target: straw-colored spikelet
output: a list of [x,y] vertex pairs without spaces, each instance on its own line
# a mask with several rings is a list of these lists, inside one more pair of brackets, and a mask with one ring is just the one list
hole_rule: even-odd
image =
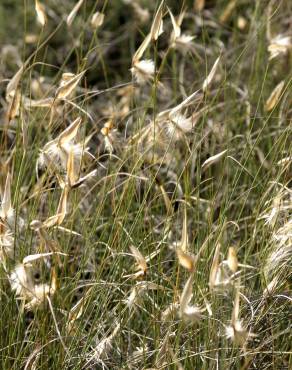
[[207,168],[213,164],[214,164],[220,161],[220,159],[224,157],[224,156],[227,152],[227,150],[225,150],[215,155],[210,157],[207,160],[206,159],[202,165],[202,169],[206,170]]
[[164,321],[172,320],[175,317],[179,310],[180,306],[181,305],[177,302],[173,303],[172,303],[162,312],[161,316],[161,320]]
[[149,59],[141,60],[142,57],[144,53],[149,45],[151,41],[151,34],[148,34],[140,46],[135,53],[132,58],[132,68],[130,69],[133,77],[140,84],[144,84],[149,81],[153,79],[153,77],[155,70],[155,65],[153,61],[154,60]]
[[280,166],[285,165],[283,166],[292,164],[292,156],[287,156],[289,157],[285,157],[278,161],[277,164],[278,165]]
[[265,110],[269,112],[269,111],[273,110],[279,101],[280,97],[284,87],[285,83],[284,81],[281,81],[274,89],[267,100],[265,106]]
[[205,92],[211,83],[215,75],[216,74],[220,59],[220,55],[216,60],[209,74],[204,81],[202,86],[202,90]]
[[46,302],[46,297],[54,295],[56,288],[55,284],[51,283],[53,284],[39,284],[34,286],[34,289],[31,295],[30,300],[25,306],[26,309],[30,310],[37,306],[39,306]]
[[68,188],[74,188],[78,187],[83,184],[86,180],[95,176],[97,172],[97,170],[96,169],[81,177],[80,176],[79,172],[79,168],[76,168],[76,164],[78,160],[79,159],[75,160],[74,156],[74,152],[72,148],[70,148],[68,157],[67,158],[67,172],[66,181],[64,185],[62,185],[63,189],[65,189],[68,185]]
[[177,257],[179,261],[180,265],[187,269],[188,271],[193,272],[195,268],[196,263],[196,259],[195,256],[189,253],[184,252],[179,246],[178,248],[176,248]]
[[[4,190],[1,195],[0,217],[0,219],[5,226],[9,231],[13,232],[15,231],[15,227],[17,227],[21,229],[24,225],[24,220],[19,216],[18,216],[16,221],[14,210],[12,206],[11,191],[11,181],[12,179],[10,174],[8,171],[6,178],[6,180]],[[17,225],[16,223],[17,220]]]
[[90,354],[88,361],[89,362],[95,361],[97,362],[101,361],[107,357],[112,349],[112,343],[114,339],[119,332],[122,325],[118,322],[116,322],[113,329],[112,333],[108,336],[97,342],[97,344],[93,350]]
[[267,218],[267,223],[274,231],[270,243],[270,251],[264,267],[265,277],[268,285],[263,294],[264,299],[268,295],[273,293],[277,288],[285,283],[289,277],[291,270],[290,266],[292,258],[292,221],[290,214],[292,207],[292,191],[286,187],[282,188],[272,202],[272,210],[261,218]]
[[152,40],[156,41],[161,33],[163,32],[163,10],[164,0],[160,4],[160,5],[154,17],[151,28],[150,33],[146,37],[138,49],[135,53],[132,59],[132,66],[131,71],[132,75],[136,81],[140,84],[144,84],[152,80],[154,75],[155,69],[155,65],[153,60],[149,59],[141,59],[144,53]]
[[[192,131],[197,121],[196,115],[193,115],[187,118],[185,113],[182,113],[183,110],[188,107],[195,98],[198,97],[199,90],[193,93],[176,106],[168,110],[160,112],[157,117],[157,121],[163,129],[164,127],[168,137],[169,137],[175,141],[177,141],[185,137],[185,135]],[[198,98],[201,99],[201,97]]]
[[15,237],[14,239],[15,226],[17,226],[21,229],[23,226],[24,222],[20,216],[18,216],[17,221],[17,225],[14,223],[16,222],[14,210],[12,206],[11,193],[11,176],[8,171],[6,178],[5,185],[3,192],[1,192],[0,220],[0,261],[5,262],[7,257],[13,258],[14,253]]
[[150,32],[151,38],[152,40],[156,41],[158,38],[163,32],[163,12],[164,0],[162,0],[158,8],[153,20]]
[[142,276],[146,274],[147,270],[147,263],[145,258],[141,253],[135,246],[131,245],[130,244],[130,249],[132,254],[136,261],[137,267],[139,271],[134,275],[137,276]]
[[11,283],[11,288],[14,292],[15,290],[16,295],[25,298],[33,291],[34,287],[33,280],[31,274],[29,270],[32,266],[26,266],[23,264],[18,264],[12,271],[9,277],[10,285]]
[[50,228],[56,225],[61,225],[65,218],[67,211],[67,203],[69,187],[65,186],[63,187],[58,206],[56,213],[56,215],[50,217],[46,220],[43,222],[42,227],[45,228]]
[[[235,247],[230,247],[228,250],[228,254],[227,259],[220,262],[220,243],[218,243],[216,247],[210,272],[209,279],[209,286],[212,291],[229,291],[234,285],[235,280],[240,273],[241,272],[237,270],[239,265],[238,261]],[[245,267],[249,267],[251,266],[245,265],[240,265]]]
[[79,0],[73,8],[69,15],[67,17],[66,22],[69,27],[71,26],[78,12],[84,1],[85,0]]
[[97,12],[93,14],[91,20],[91,25],[93,29],[96,29],[103,25],[105,15],[103,13]]
[[194,10],[199,12],[203,10],[205,6],[205,0],[194,0]]
[[113,153],[114,149],[113,145],[115,136],[115,131],[113,121],[111,118],[110,120],[105,123],[101,130],[101,134],[102,134],[104,138],[105,150],[110,153],[110,156]]
[[4,191],[1,198],[2,198],[0,212],[0,217],[4,222],[5,220],[8,224],[12,224],[14,221],[14,209],[12,208],[11,195],[11,176],[9,172],[8,171],[6,178]]
[[242,322],[239,318],[239,314],[240,306],[239,308],[240,301],[239,290],[237,287],[236,291],[234,304],[233,308],[231,321],[231,325],[225,327],[225,333],[227,338],[231,340],[234,344],[240,347],[244,347],[249,339],[250,338],[256,336],[250,332],[246,327],[244,327]]
[[45,26],[47,22],[47,18],[44,5],[43,4],[38,1],[40,0],[35,0],[35,8],[37,16],[37,19],[40,24],[44,27]]
[[57,254],[66,256],[67,255],[66,253],[58,252],[48,252],[46,253],[40,253],[29,255],[23,258],[22,264],[25,266],[32,266],[32,263],[36,261],[41,259],[45,260],[46,258],[50,256],[55,255]]
[[15,241],[14,238],[13,233],[0,222],[0,262],[5,262],[6,258],[8,257],[12,258],[14,254],[14,245]]
[[71,308],[68,314],[68,318],[66,324],[66,328],[69,334],[70,333],[71,333],[74,328],[75,323],[82,315],[84,311],[86,303],[92,289],[90,289],[92,288],[88,289],[84,296]]
[[265,266],[265,272],[267,281],[270,281],[272,277],[279,277],[278,281],[281,280],[280,277],[286,279],[288,275],[289,268],[292,258],[292,218],[288,219],[284,224],[273,233],[271,243],[271,250],[266,261]]
[[9,97],[10,101],[6,114],[7,123],[8,122],[9,122],[19,115],[19,111],[21,100],[21,94],[20,89],[16,89],[18,90],[12,92]]
[[[266,219],[265,224],[273,229],[282,221],[287,221],[286,215],[287,216],[289,215],[289,211],[292,207],[292,193],[285,187],[281,187],[274,197],[269,201],[270,205],[267,210],[265,210],[264,214],[259,217],[259,219]],[[281,163],[285,164],[286,160]],[[288,163],[289,165],[289,160]]]
[[19,264],[14,268],[9,276],[10,285],[12,290],[15,291],[17,297],[22,300],[27,302],[24,306],[24,308],[29,309],[39,306],[45,302],[47,296],[52,295],[55,293],[57,287],[56,284],[56,274],[55,269],[52,269],[51,274],[52,277],[50,285],[46,283],[42,284],[35,284],[32,276],[33,268],[32,262],[40,259],[44,259],[54,254],[55,253],[43,253],[41,254],[31,255],[24,258],[22,263]]
[[230,270],[234,273],[237,271],[238,267],[238,262],[237,255],[235,247],[229,247],[228,252],[227,263]]
[[272,39],[271,39],[271,40],[268,47],[268,51],[270,55],[269,59],[271,60],[277,57],[282,54],[285,55],[288,51],[292,47],[291,38],[290,36],[284,36],[280,34]]
[[138,282],[132,289],[129,295],[125,300],[126,305],[131,309],[133,306],[137,304],[139,300],[142,296],[148,290],[153,290],[162,289],[164,288],[154,283],[145,281],[141,281],[143,282]]
[[15,91],[19,90],[18,89],[19,83],[23,74],[25,65],[22,65],[10,81],[7,86],[6,89],[5,97],[6,101],[10,102],[14,95],[15,95]]
[[180,140],[182,138],[193,129],[194,125],[194,121],[193,121],[192,117],[185,117],[185,115],[178,113],[176,114],[171,116],[166,122],[166,132],[168,136],[176,141]]
[[73,140],[77,134],[77,132],[82,121],[81,118],[77,118],[76,120],[72,122],[70,126],[66,129],[55,139],[47,143],[43,148],[39,157],[38,162],[41,166],[45,166],[54,173],[58,173],[63,174],[67,169],[67,165],[69,153],[73,151],[74,164],[75,168],[80,168],[81,160],[84,154],[89,154],[88,149],[84,147],[83,143],[74,143]]
[[60,85],[56,92],[55,97],[55,99],[66,99],[70,97],[79,83],[83,76],[84,76],[85,72],[84,71],[76,75],[71,73],[64,73],[60,82]]
[[279,215],[283,207],[283,191],[280,191],[274,198],[272,201],[271,209],[260,218],[266,219],[265,224],[273,228],[275,227],[277,220],[278,222]]
[[134,63],[131,69],[132,74],[136,81],[140,84],[144,84],[147,82],[152,80],[154,75],[155,69],[155,65],[153,60],[149,59],[144,59],[146,60],[139,60]]
[[181,25],[185,14],[183,11],[178,18],[179,19],[175,19],[170,9],[168,9],[170,15],[173,28],[173,30],[170,37],[170,46],[174,48],[177,48],[182,50],[186,50],[190,47],[192,40],[196,37],[180,33],[181,32]]
[[193,323],[198,322],[201,320],[201,314],[202,310],[197,306],[189,304],[193,294],[193,284],[194,274],[192,273],[188,279],[185,285],[182,293],[180,297],[180,307],[179,312],[180,316],[184,321]]
[[210,271],[209,280],[209,285],[211,290],[214,289],[215,285],[217,284],[218,278],[219,263],[220,257],[220,252],[221,244],[219,243],[218,242],[215,248],[213,260]]

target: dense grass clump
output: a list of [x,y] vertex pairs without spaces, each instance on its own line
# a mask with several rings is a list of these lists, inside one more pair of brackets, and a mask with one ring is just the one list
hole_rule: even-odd
[[0,369],[203,369],[291,369],[291,284],[292,270],[291,111],[292,3],[288,1],[204,0],[186,1],[158,0],[3,1],[0,5],[1,64],[0,189],[0,294],[1,300]]

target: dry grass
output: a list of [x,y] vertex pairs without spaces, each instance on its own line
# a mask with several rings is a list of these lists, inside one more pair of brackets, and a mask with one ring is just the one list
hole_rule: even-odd
[[291,125],[291,27],[292,5],[290,1],[197,0],[193,1],[150,1],[146,0],[76,1],[39,0],[34,2],[0,4],[3,19],[0,36],[4,36],[1,48],[1,124],[0,129],[1,165],[0,180],[1,198],[0,221],[1,326],[0,345],[1,369],[257,369],[291,369],[291,262],[292,258]]

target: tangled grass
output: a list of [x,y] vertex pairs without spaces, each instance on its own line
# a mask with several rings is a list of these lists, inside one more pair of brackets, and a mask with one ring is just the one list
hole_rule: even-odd
[[291,369],[291,262],[292,258],[291,127],[291,27],[292,5],[290,1],[202,0],[188,1],[110,0],[97,1],[42,0],[18,2],[4,0],[1,5],[1,99],[0,245],[1,321],[0,349],[1,369],[274,369]]

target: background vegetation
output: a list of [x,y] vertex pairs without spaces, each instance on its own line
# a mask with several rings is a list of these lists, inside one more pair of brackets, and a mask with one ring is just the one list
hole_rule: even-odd
[[[67,18],[77,2],[69,0],[23,1],[2,0],[0,4],[0,86],[1,98],[0,143],[1,153],[0,294],[1,300],[0,369],[288,369],[292,367],[291,346],[291,282],[292,229],[291,210],[291,30],[292,1],[239,0],[163,1],[141,0],[84,0],[70,23]],[[142,56],[135,61],[134,54],[150,33],[151,38]],[[176,22],[181,14],[181,35],[174,38],[171,11]],[[163,22],[164,33],[154,37],[155,18]],[[97,12],[105,15],[99,24],[93,24],[92,17]],[[153,61],[154,71],[149,64],[141,72],[140,60]],[[76,78],[75,86],[65,84]],[[68,127],[75,129],[68,135]]]

